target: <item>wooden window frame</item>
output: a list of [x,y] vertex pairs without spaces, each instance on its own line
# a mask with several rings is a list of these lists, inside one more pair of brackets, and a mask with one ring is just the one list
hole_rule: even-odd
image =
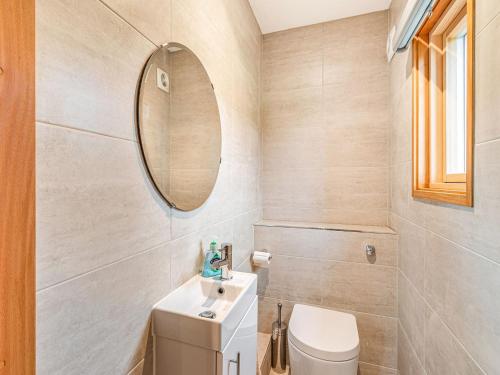
[[[432,43],[441,43],[441,49],[445,43],[442,37],[439,42],[432,33],[451,6],[457,5],[459,0],[438,0],[431,15],[414,38],[412,47],[413,57],[413,153],[412,194],[414,198],[465,206],[473,206],[473,168],[474,126],[474,0],[465,0],[467,31],[467,87],[466,140],[466,174],[446,177],[445,143],[444,104],[445,96],[444,86],[445,78],[444,74],[445,64],[444,57],[439,57],[431,47]],[[450,22],[450,26],[456,25],[461,18],[460,16],[465,10],[461,8]],[[431,65],[438,67],[431,71]]]
[[35,0],[0,0],[0,7],[0,375],[35,375],[35,205]]

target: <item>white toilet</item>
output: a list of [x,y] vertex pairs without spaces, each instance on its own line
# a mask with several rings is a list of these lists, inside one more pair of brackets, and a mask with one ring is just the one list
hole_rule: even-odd
[[293,309],[288,329],[288,341],[291,375],[357,375],[359,349],[359,339],[355,317],[353,315],[321,308],[296,304]]

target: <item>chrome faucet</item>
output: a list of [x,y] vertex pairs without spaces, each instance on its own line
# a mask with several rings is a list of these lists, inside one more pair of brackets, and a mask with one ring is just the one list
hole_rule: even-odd
[[229,273],[232,269],[232,244],[227,243],[223,243],[220,250],[221,254],[221,259],[217,261],[213,262],[213,268],[222,270],[221,271],[220,281],[228,280],[232,279],[232,275]]

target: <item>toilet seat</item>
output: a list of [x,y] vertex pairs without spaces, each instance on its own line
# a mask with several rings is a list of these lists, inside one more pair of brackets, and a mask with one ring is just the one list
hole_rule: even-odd
[[359,339],[355,317],[350,314],[305,305],[295,304],[289,324],[289,330],[288,334],[290,342],[299,350],[311,356],[322,360],[339,362],[351,360],[359,355]]

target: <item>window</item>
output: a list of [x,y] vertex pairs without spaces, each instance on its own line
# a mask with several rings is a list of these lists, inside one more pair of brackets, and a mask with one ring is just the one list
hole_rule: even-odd
[[472,207],[473,100],[474,37],[473,26],[473,0],[438,0],[431,15],[414,38],[413,47],[413,197],[434,200]]

